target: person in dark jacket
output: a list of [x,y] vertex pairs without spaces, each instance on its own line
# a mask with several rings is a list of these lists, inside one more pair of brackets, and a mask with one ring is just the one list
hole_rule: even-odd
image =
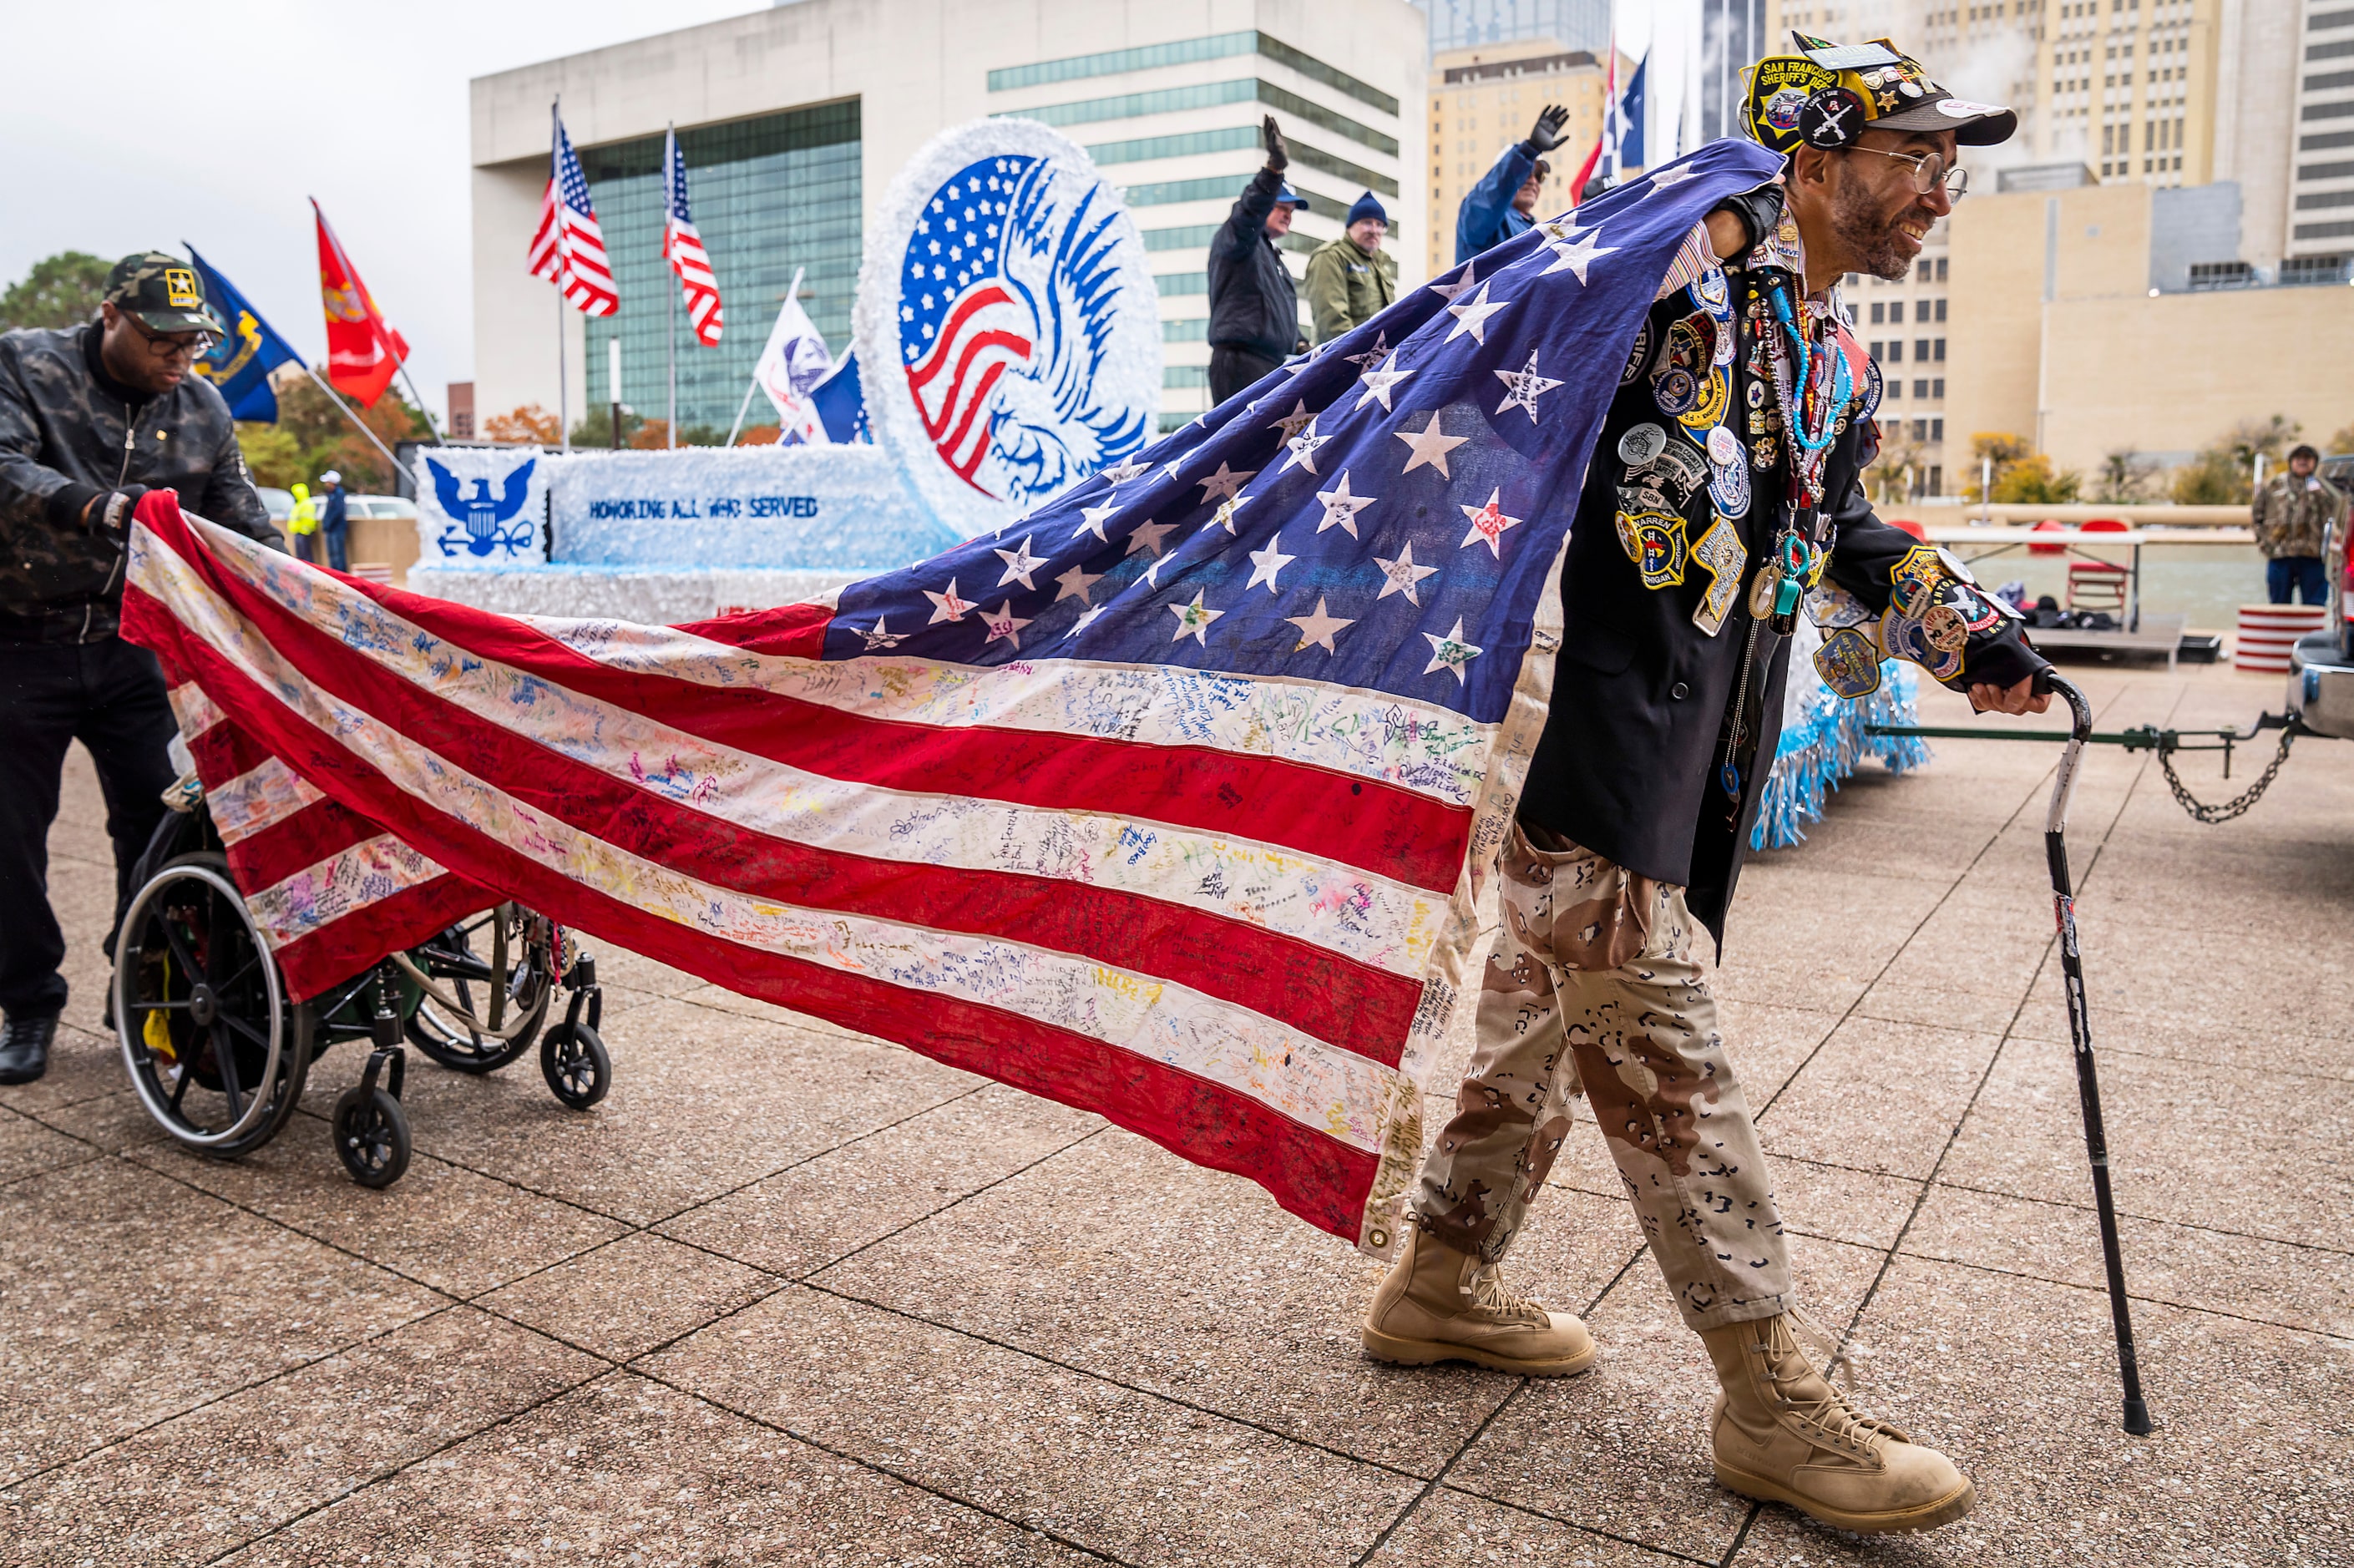
[[1723,203],[1685,238],[1633,340],[1585,474],[1559,579],[1563,624],[1546,718],[1498,864],[1501,927],[1483,977],[1474,1053],[1412,1201],[1415,1224],[1363,1327],[1369,1354],[1413,1365],[1453,1359],[1521,1374],[1566,1376],[1592,1365],[1598,1349],[1583,1324],[1511,1290],[1500,1268],[1571,1128],[1569,1098],[1585,1094],[1669,1295],[1712,1363],[1720,1392],[1706,1420],[1718,1483],[1852,1531],[1921,1531],[1962,1518],[1977,1494],[1951,1459],[1857,1411],[1805,1348],[1784,1234],[1751,1109],[1730,1064],[1697,948],[1702,927],[1719,939],[1776,745],[1796,615],[1809,614],[1826,631],[1815,667],[1839,694],[1855,700],[1878,687],[1885,655],[1913,660],[1981,711],[2042,712],[2039,658],[2014,618],[1952,557],[1874,517],[1860,477],[1877,451],[1877,376],[1844,324],[1841,275],[1906,276],[1927,232],[1961,192],[1956,146],[2002,142],[2018,123],[2012,111],[1952,98],[1910,59],[1877,45],[1843,49],[1802,38],[1800,53],[1759,65],[1749,107],[1752,134],[1786,160],[1780,180]]
[[1548,105],[1539,113],[1526,139],[1507,148],[1458,207],[1455,260],[1458,265],[1531,228],[1543,184],[1551,169],[1542,155],[1559,145],[1569,111],[1560,105]]
[[326,491],[319,514],[319,529],[325,545],[328,565],[336,571],[348,571],[348,519],[347,496],[342,486],[339,471],[331,470],[320,476],[320,482]]
[[1310,204],[1284,182],[1288,151],[1273,115],[1262,124],[1267,162],[1239,196],[1211,245],[1208,265],[1210,319],[1207,338],[1212,350],[1209,372],[1214,403],[1221,403],[1309,346],[1299,330],[1296,286],[1276,244],[1289,230],[1295,211]]
[[276,546],[281,542],[241,459],[231,416],[217,389],[189,369],[222,330],[193,268],[166,253],[125,256],[111,271],[99,319],[75,330],[16,330],[0,336],[0,1085],[40,1077],[69,991],[58,970],[66,944],[47,896],[46,837],[58,808],[69,743],[80,738],[95,762],[116,863],[118,922],[133,865],[164,810],[160,795],[175,779],[165,750],[176,729],[155,657],[117,635],[132,509],[150,489],[172,488],[188,510]]

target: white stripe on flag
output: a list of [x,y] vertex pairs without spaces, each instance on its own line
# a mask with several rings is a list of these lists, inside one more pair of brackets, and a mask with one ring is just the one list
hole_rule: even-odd
[[389,833],[371,838],[293,874],[270,887],[246,896],[246,905],[274,947],[283,946],[407,890],[447,874],[444,868]]
[[170,689],[167,694],[176,719],[179,731],[184,739],[192,740],[223,720],[225,715],[209,696],[193,680]]
[[274,756],[207,793],[206,804],[217,830],[226,844],[234,844],[326,797]]

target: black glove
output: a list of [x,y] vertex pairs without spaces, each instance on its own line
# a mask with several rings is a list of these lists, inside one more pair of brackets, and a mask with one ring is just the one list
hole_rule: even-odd
[[1268,114],[1263,121],[1263,138],[1267,152],[1267,167],[1280,174],[1288,168],[1288,146],[1274,116]]
[[1563,130],[1569,118],[1569,111],[1563,105],[1548,105],[1539,113],[1524,143],[1532,156],[1539,156],[1556,148],[1563,139]]
[[1784,204],[1784,190],[1780,184],[1768,184],[1755,190],[1726,198],[1714,210],[1729,211],[1742,222],[1748,237],[1744,249],[1755,248],[1774,232],[1779,224]]
[[148,487],[133,484],[101,493],[92,499],[84,514],[85,524],[90,532],[107,536],[119,544],[125,542],[133,521],[133,512],[138,503],[148,492]]

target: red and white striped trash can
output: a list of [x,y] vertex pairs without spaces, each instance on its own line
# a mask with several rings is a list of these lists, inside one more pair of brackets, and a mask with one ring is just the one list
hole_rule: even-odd
[[2244,604],[2239,609],[2235,665],[2240,671],[2264,673],[2285,673],[2289,670],[2291,651],[2297,639],[2326,627],[2327,606]]

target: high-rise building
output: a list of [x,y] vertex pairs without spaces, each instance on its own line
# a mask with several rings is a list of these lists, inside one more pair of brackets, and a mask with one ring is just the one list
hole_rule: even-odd
[[[1262,159],[1258,121],[1272,112],[1291,142],[1290,182],[1311,201],[1286,250],[1296,272],[1315,245],[1336,236],[1359,192],[1372,189],[1388,207],[1401,239],[1402,282],[1419,281],[1426,209],[1424,104],[1427,18],[1404,0],[1172,0],[1144,9],[1055,0],[803,0],[737,17],[477,79],[472,86],[477,407],[485,418],[528,402],[556,410],[560,330],[566,406],[574,417],[609,400],[607,342],[621,343],[621,399],[652,416],[664,407],[673,281],[661,259],[661,150],[664,127],[676,123],[699,227],[727,305],[727,333],[719,347],[702,349],[681,323],[677,353],[681,424],[728,428],[769,328],[797,269],[805,308],[836,350],[845,347],[866,227],[894,176],[925,141],[943,128],[995,113],[1038,119],[1077,141],[1124,190],[1161,285],[1165,357],[1164,421],[1181,422],[1207,406],[1207,244]],[[547,175],[550,103],[558,96],[594,197],[622,303],[618,316],[588,320],[566,309],[523,262]]]
[[2278,262],[2283,281],[2333,281],[2348,278],[2354,257],[2354,7],[2333,5],[2326,11],[2318,0],[2301,0],[2301,23],[2293,51],[2298,79],[2294,91],[2296,141],[2287,170],[2286,232]]
[[1422,247],[1427,269],[1434,273],[1453,264],[1457,216],[1461,201],[1508,146],[1524,138],[1543,107],[1558,102],[1571,111],[1561,147],[1547,159],[1553,169],[1542,205],[1547,214],[1567,206],[1566,185],[1602,132],[1606,75],[1593,52],[1564,49],[1556,39],[1542,37],[1435,55],[1428,83],[1429,204],[1420,219],[1426,238]]
[[1600,58],[1612,40],[1612,0],[1417,0],[1429,14],[1429,49],[1433,58],[1446,50],[1485,49],[1542,38],[1553,40],[1560,51],[1583,51]]

